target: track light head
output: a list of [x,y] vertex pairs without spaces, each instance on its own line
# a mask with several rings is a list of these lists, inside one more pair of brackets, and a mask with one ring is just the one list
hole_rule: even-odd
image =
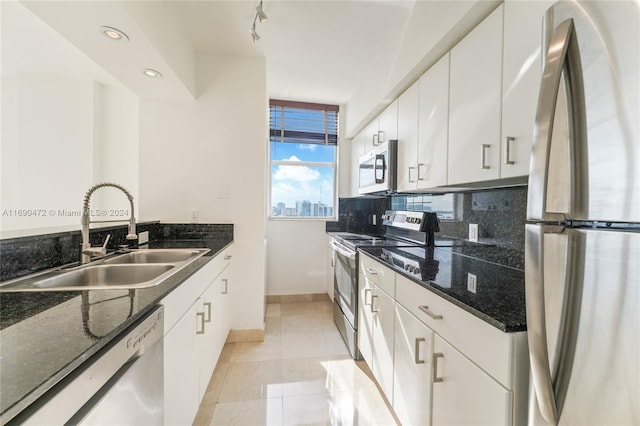
[[256,42],[261,39],[260,38],[259,34],[256,32],[255,25],[255,20],[250,30],[250,33],[252,38],[254,42]]
[[260,22],[263,22],[267,20],[268,18],[264,11],[263,10],[263,1],[261,0],[259,4],[256,8],[257,14],[257,16]]

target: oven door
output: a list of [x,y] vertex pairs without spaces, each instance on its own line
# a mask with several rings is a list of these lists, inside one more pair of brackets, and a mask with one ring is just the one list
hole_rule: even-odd
[[334,297],[342,312],[354,330],[356,330],[357,310],[357,252],[335,241],[331,242],[335,255],[334,278]]

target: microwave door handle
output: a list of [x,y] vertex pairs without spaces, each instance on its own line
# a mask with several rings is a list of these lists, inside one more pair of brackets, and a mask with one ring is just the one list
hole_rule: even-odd
[[[382,154],[377,154],[375,158],[374,169],[374,174],[375,182],[376,184],[380,184],[385,182],[385,169],[386,171],[385,156]],[[381,172],[381,176],[379,179],[378,174],[379,169]]]

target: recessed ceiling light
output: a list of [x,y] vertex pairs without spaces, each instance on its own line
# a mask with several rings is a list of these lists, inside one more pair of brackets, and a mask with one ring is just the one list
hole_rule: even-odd
[[107,26],[103,26],[99,28],[99,29],[102,34],[110,39],[117,41],[128,41],[129,37],[123,32],[115,28]]
[[159,72],[155,70],[151,69],[146,69],[142,72],[148,77],[153,78],[162,78],[162,74]]

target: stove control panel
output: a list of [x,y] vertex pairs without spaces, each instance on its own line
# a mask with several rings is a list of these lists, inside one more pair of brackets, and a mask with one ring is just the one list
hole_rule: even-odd
[[382,217],[383,221],[383,225],[416,231],[420,231],[423,225],[425,213],[416,211],[396,211],[388,210]]

